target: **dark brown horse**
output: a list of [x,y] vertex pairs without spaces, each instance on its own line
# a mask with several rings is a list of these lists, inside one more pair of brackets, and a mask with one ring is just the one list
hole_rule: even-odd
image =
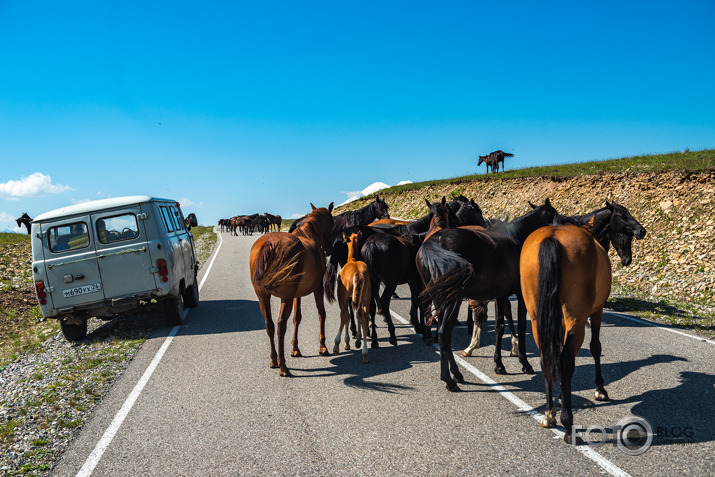
[[[432,300],[434,312],[431,317],[439,320],[439,339],[441,370],[440,376],[450,391],[458,391],[457,382],[463,382],[463,376],[457,366],[451,347],[451,338],[462,300],[466,298],[481,301],[507,297],[516,294],[519,301],[518,326],[519,347],[518,352],[523,372],[531,374],[533,370],[526,357],[525,339],[526,311],[521,297],[519,281],[519,256],[523,242],[531,232],[552,222],[557,213],[547,198],[544,205],[538,207],[531,204],[532,211],[506,224],[498,225],[483,231],[460,228],[447,228],[435,234],[424,242],[417,255],[416,264],[425,286],[422,297]],[[495,372],[505,374],[500,353],[495,353]]]
[[504,171],[504,157],[512,157],[515,155],[499,150],[497,150],[485,156],[479,156],[478,166],[485,162],[486,162],[487,172],[488,174],[491,167],[491,173],[499,173],[499,163],[502,162],[502,171]]
[[16,219],[17,225],[19,227],[21,227],[21,224],[25,226],[27,230],[27,234],[31,234],[31,224],[33,219],[25,212],[26,213],[23,213],[21,217]]
[[263,214],[268,218],[269,222],[269,231],[273,231],[273,227],[275,226],[275,231],[280,231],[281,226],[282,222],[282,217],[279,215],[273,215],[266,212]]
[[[325,345],[325,311],[322,280],[326,264],[326,254],[330,253],[333,225],[333,218],[331,214],[333,207],[332,202],[328,208],[315,208],[311,203],[312,212],[306,216],[304,222],[291,233],[281,232],[273,232],[263,235],[253,244],[250,254],[250,276],[266,325],[271,347],[270,364],[272,368],[280,367],[280,376],[291,376],[286,364],[284,352],[284,338],[291,311],[295,307],[294,322],[293,349],[291,355],[296,357],[301,355],[298,345],[298,330],[301,319],[300,298],[313,293],[318,311],[320,324],[319,337],[319,352],[322,356],[330,354]],[[270,299],[272,295],[280,298],[281,303],[278,321],[278,352],[276,353],[274,338],[275,330],[271,314]]]

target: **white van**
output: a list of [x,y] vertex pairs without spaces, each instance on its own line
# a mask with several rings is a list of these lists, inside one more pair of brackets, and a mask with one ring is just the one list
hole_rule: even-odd
[[43,316],[59,319],[65,339],[72,341],[85,339],[87,331],[87,319],[93,316],[107,320],[153,300],[158,301],[169,325],[182,324],[184,307],[196,307],[199,301],[197,277],[198,266],[192,234],[187,230],[179,203],[173,200],[142,196],[129,196],[87,202],[62,208],[39,215],[32,223],[32,267],[38,300]]

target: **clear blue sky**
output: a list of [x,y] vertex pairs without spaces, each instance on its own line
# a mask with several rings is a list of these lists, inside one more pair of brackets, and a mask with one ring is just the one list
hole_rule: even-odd
[[445,2],[401,1],[133,2],[0,0],[0,230],[15,229],[14,218],[25,212],[34,215],[84,200],[138,194],[181,199],[185,213],[194,212],[206,226],[231,215],[268,212],[286,217],[304,215],[311,207],[344,202],[348,192],[361,190],[375,182],[423,181],[485,172],[476,166],[478,156],[499,149],[516,154],[505,165],[513,168],[715,147],[715,1]]

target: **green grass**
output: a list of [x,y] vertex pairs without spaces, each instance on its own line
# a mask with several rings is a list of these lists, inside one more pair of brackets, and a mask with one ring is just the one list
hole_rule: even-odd
[[496,174],[477,174],[401,185],[382,190],[380,193],[397,193],[445,183],[457,183],[465,181],[484,181],[526,177],[567,177],[611,173],[618,173],[629,170],[635,172],[656,172],[679,171],[695,172],[715,168],[715,148],[696,151],[673,152],[667,154],[647,155],[605,160],[541,166],[510,170]]

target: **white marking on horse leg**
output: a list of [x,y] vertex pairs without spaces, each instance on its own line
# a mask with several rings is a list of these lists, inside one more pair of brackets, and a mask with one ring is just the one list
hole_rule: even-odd
[[472,339],[469,346],[461,353],[463,357],[468,357],[472,356],[472,351],[480,347],[480,341],[482,328],[481,326],[481,322],[477,323],[475,319],[475,325],[473,329]]
[[515,357],[518,356],[518,341],[517,337],[513,336],[511,338],[512,347],[510,355],[511,357]]
[[339,354],[339,345],[343,327],[342,321],[339,327],[339,328],[339,329],[334,341],[335,343],[333,351],[333,354]]
[[540,425],[545,428],[551,428],[556,427],[556,411],[554,408],[545,411],[544,416]]

